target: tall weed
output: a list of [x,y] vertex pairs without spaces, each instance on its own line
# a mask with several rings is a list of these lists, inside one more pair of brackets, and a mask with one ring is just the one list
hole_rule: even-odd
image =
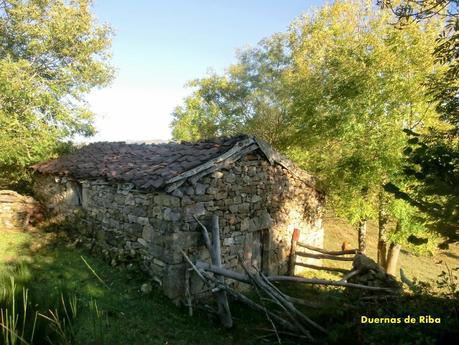
[[[19,287],[12,276],[8,285],[4,284],[0,291],[0,345],[46,345],[70,345],[87,344],[88,337],[101,345],[105,344],[104,337],[104,328],[109,323],[105,312],[99,308],[95,300],[82,304],[75,295],[65,297],[61,294],[59,303],[48,308],[46,312],[41,312],[34,310],[37,305],[33,302],[28,289],[24,287]],[[80,329],[78,321],[81,316],[83,308],[88,312],[84,318],[90,317],[90,326],[85,331],[84,340],[78,338]]]

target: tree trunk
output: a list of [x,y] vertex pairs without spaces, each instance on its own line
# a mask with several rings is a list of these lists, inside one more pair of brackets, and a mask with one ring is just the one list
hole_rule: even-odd
[[365,219],[361,220],[360,219],[358,226],[358,237],[359,251],[364,254],[366,250],[366,242],[367,224],[367,220]]
[[391,275],[394,276],[396,275],[397,261],[398,263],[399,254],[401,249],[401,245],[397,244],[391,243],[389,249],[387,258],[386,269],[386,273]]
[[[388,249],[385,265],[384,267],[386,272],[387,273],[395,276],[398,259],[401,246],[394,243],[391,243]],[[397,221],[394,233],[401,231],[401,225],[400,221]]]
[[387,212],[387,199],[384,191],[381,191],[379,199],[378,227],[378,243],[377,258],[378,264],[384,268],[386,267],[387,253],[387,230],[389,219]]

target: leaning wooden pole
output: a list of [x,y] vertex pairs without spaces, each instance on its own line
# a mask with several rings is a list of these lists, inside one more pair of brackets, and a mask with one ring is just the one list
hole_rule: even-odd
[[[251,271],[242,261],[241,264],[250,280],[254,286],[258,289],[262,291],[274,302],[282,309],[293,324],[296,329],[309,338],[309,340],[313,340],[313,339],[309,332],[295,316],[295,313],[292,308],[288,307],[293,306],[289,301],[289,306],[287,306],[280,301],[278,296],[270,289],[265,286],[262,281],[260,276]],[[256,270],[253,268],[254,272]]]
[[297,246],[305,248],[314,251],[324,254],[333,255],[340,255],[357,254],[358,250],[359,249],[355,249],[336,251],[330,251],[317,247],[301,242],[297,242]]
[[[211,255],[212,263],[219,268],[222,268],[221,251],[220,239],[219,222],[218,216],[214,214],[212,218],[212,249],[213,255]],[[216,293],[216,295],[218,306],[218,311],[223,326],[227,328],[231,328],[233,326],[233,322],[229,305],[227,297],[226,291],[222,290]],[[216,278],[218,282],[224,284],[224,277],[220,275],[217,275]]]
[[[396,289],[382,287],[370,286],[360,284],[350,283],[339,281],[328,280],[313,278],[309,278],[286,276],[269,276],[265,277],[271,282],[284,281],[296,283],[300,283],[318,285],[328,285],[333,286],[355,288],[360,289],[377,291],[396,292]],[[219,268],[214,265],[210,265],[207,263],[200,261],[198,261],[195,266],[200,270],[206,272],[210,272],[224,276],[244,283],[251,284],[249,277],[245,274],[237,272],[232,271],[224,268]]]
[[302,252],[298,252],[297,251],[296,256],[311,258],[320,259],[324,259],[340,261],[353,261],[354,259],[354,257],[347,257],[339,256],[324,254],[317,254]]
[[[199,221],[197,217],[193,216],[197,223],[201,226],[204,242],[210,254],[212,265],[220,270],[223,269],[221,261],[221,249],[220,244],[219,223],[218,216],[214,215],[212,219],[212,242],[211,242],[208,231],[205,225]],[[230,328],[233,326],[233,322],[230,310],[226,292],[220,288],[213,291],[217,300],[218,310],[218,314],[222,324],[226,328]],[[213,272],[216,278],[220,284],[224,285],[224,276],[218,273]]]
[[295,265],[313,269],[318,270],[322,270],[334,272],[344,273],[348,273],[351,271],[348,269],[337,268],[333,267],[321,266],[303,263],[301,262],[296,262]]

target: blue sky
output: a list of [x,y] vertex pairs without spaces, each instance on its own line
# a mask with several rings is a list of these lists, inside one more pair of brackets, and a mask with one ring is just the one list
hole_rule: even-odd
[[184,85],[189,80],[203,76],[210,69],[221,71],[235,60],[236,49],[255,45],[260,40],[277,32],[285,31],[293,19],[310,8],[319,6],[321,0],[169,0],[165,1],[147,0],[124,1],[118,0],[95,0],[94,11],[99,22],[110,24],[115,32],[112,48],[113,56],[112,63],[117,71],[116,78],[111,87],[93,91],[87,98],[93,110],[97,115],[96,126],[98,133],[92,140],[100,141],[170,139],[170,113],[190,91]]

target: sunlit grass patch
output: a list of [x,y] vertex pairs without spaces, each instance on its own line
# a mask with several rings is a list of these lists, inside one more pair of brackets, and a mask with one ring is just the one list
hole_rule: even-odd
[[29,246],[33,240],[31,234],[23,232],[8,231],[0,229],[0,270],[3,266],[29,260],[30,258],[29,253],[30,255]]

